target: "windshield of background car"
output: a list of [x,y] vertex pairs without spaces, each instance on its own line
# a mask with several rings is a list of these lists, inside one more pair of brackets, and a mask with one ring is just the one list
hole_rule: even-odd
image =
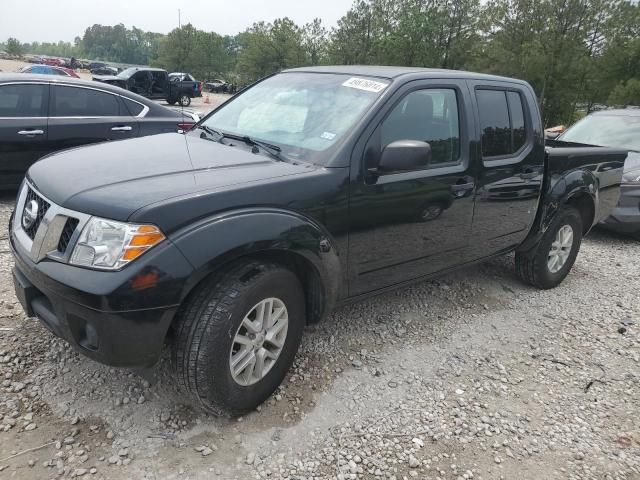
[[293,159],[297,158],[321,164],[327,160],[327,151],[336,145],[364,114],[390,83],[385,80],[338,74],[284,73],[268,78],[249,89],[211,115],[203,124],[223,133],[247,136],[279,146],[285,156]]
[[139,70],[134,67],[132,68],[128,68],[117,74],[116,76],[123,79],[127,79],[137,72]]
[[640,115],[600,114],[588,116],[579,121],[558,138],[558,140],[606,147],[627,149],[636,151],[640,151]]

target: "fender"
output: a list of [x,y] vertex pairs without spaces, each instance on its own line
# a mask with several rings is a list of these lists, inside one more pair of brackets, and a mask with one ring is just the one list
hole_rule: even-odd
[[550,172],[545,183],[535,219],[529,234],[516,251],[525,251],[530,249],[538,243],[555,218],[559,211],[573,198],[584,195],[590,199],[594,214],[594,218],[586,230],[590,230],[596,222],[595,214],[598,210],[599,198],[598,199],[599,183],[592,171],[584,169],[570,171],[563,175],[557,175],[557,172]]
[[322,305],[314,309],[314,322],[331,310],[336,303],[342,282],[343,276],[336,243],[328,232],[320,225],[311,219],[297,212],[275,208],[248,208],[220,213],[202,220],[172,234],[170,239],[194,267],[194,271],[185,285],[182,299],[204,278],[224,265],[241,257],[268,253],[283,254],[292,254],[314,270],[318,277],[322,288]]

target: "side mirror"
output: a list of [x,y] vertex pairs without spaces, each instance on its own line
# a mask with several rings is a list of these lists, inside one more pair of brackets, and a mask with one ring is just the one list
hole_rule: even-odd
[[413,140],[398,140],[389,144],[383,149],[378,166],[378,173],[388,173],[402,171],[408,171],[425,168],[431,163],[431,147],[429,143],[423,141]]
[[545,134],[544,134],[546,139],[551,139],[551,140],[555,139],[560,136],[560,133],[562,132],[545,132]]

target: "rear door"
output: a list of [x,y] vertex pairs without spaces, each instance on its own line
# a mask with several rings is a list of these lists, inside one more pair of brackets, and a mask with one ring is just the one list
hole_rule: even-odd
[[530,89],[519,84],[496,81],[469,81],[478,124],[476,131],[481,159],[478,170],[476,203],[474,214],[471,252],[476,259],[518,246],[526,236],[534,220],[541,192],[544,170],[544,145],[542,139],[541,124],[535,98]]
[[74,85],[59,85],[53,84],[51,88],[49,130],[49,140],[57,150],[110,140],[117,140],[135,137],[139,135],[139,126],[136,118],[132,116],[120,97],[110,92],[89,87]]
[[48,153],[51,149],[48,139],[47,112],[49,89],[49,83],[25,83],[14,83],[0,84],[0,187],[9,187],[19,185],[27,169],[42,156]]

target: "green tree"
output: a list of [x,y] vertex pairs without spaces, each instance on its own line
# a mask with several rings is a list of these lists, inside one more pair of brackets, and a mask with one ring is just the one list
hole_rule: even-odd
[[316,18],[302,27],[302,42],[307,58],[307,62],[312,65],[318,65],[324,62],[327,54],[328,33],[327,29],[323,26],[320,18]]
[[619,84],[614,88],[609,97],[608,102],[611,105],[625,107],[631,105],[640,106],[640,79],[633,78]]
[[261,22],[255,24],[246,31],[239,35],[239,42],[240,48],[236,68],[240,83],[249,83],[267,75],[289,67],[305,65],[305,50],[302,44],[302,31],[294,22],[287,18],[274,20],[273,24]]
[[8,54],[18,56],[22,56],[24,52],[24,48],[22,44],[15,38],[12,37],[7,40],[5,45],[5,49]]

